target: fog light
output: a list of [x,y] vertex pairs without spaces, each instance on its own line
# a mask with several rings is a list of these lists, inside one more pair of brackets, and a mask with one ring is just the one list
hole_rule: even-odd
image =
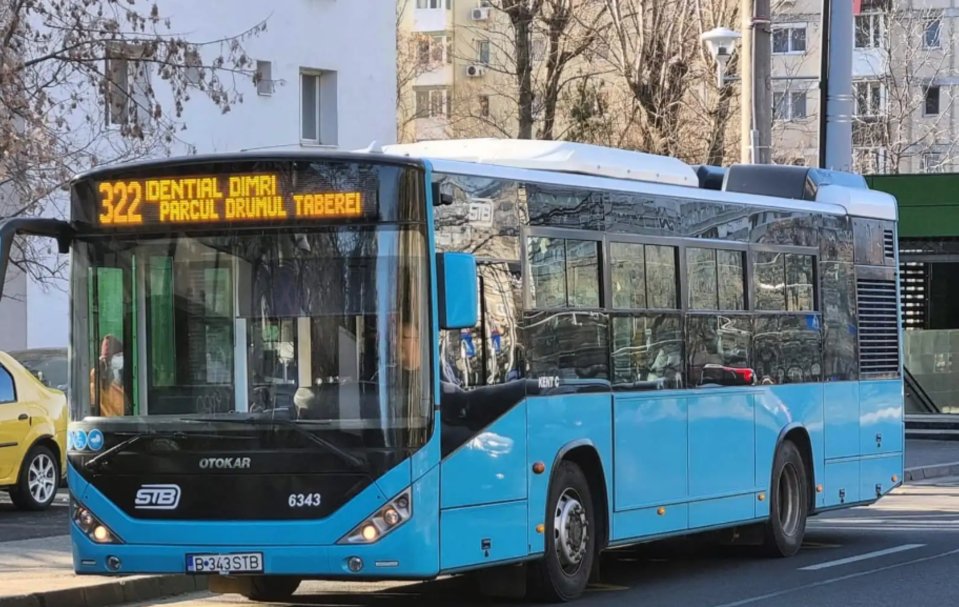
[[378,532],[375,526],[371,524],[367,524],[369,525],[364,526],[362,532],[363,537],[366,541],[370,542],[376,539]]
[[347,566],[351,572],[358,572],[362,570],[363,566],[363,562],[361,558],[353,556],[349,558],[347,562]]
[[112,555],[107,557],[106,562],[107,568],[113,571],[119,571],[121,567],[121,561],[119,557],[113,556]]

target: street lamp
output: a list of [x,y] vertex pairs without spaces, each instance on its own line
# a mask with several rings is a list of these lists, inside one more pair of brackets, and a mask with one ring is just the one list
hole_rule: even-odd
[[741,38],[741,34],[737,32],[724,27],[718,27],[702,34],[700,38],[706,46],[709,52],[717,64],[717,81],[720,88],[724,87],[725,81],[725,69],[734,48],[735,42]]

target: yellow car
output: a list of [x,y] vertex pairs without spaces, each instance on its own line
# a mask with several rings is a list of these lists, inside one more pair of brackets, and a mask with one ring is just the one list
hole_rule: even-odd
[[68,416],[66,398],[63,392],[49,388],[10,355],[0,351],[0,490],[7,490],[16,507],[26,510],[44,510],[54,501],[65,468],[66,454],[66,436]]

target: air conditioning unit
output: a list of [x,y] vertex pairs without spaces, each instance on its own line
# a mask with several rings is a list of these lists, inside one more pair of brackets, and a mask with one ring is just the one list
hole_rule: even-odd
[[484,75],[486,70],[486,67],[480,64],[472,64],[467,67],[467,75],[470,77],[480,77]]
[[489,19],[490,9],[489,7],[476,7],[471,10],[471,19],[474,21],[485,21]]

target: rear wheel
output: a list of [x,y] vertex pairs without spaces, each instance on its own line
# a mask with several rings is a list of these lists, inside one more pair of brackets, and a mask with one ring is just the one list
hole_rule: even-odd
[[596,554],[596,541],[595,514],[589,485],[581,469],[573,462],[563,461],[557,467],[550,484],[545,525],[546,544],[544,558],[530,565],[529,574],[529,589],[532,598],[550,602],[565,602],[579,597],[585,590]]
[[301,582],[299,578],[284,576],[256,576],[251,579],[249,589],[242,594],[251,600],[268,602],[283,601],[288,599],[294,594]]
[[29,451],[22,464],[18,483],[10,492],[11,499],[17,508],[24,510],[38,511],[48,508],[55,498],[59,483],[59,467],[57,459],[49,448],[42,445],[36,445]]
[[765,527],[764,540],[764,551],[772,556],[785,557],[794,555],[802,547],[809,507],[809,483],[804,462],[799,450],[793,442],[787,440],[783,442],[775,457],[770,495],[770,517]]

